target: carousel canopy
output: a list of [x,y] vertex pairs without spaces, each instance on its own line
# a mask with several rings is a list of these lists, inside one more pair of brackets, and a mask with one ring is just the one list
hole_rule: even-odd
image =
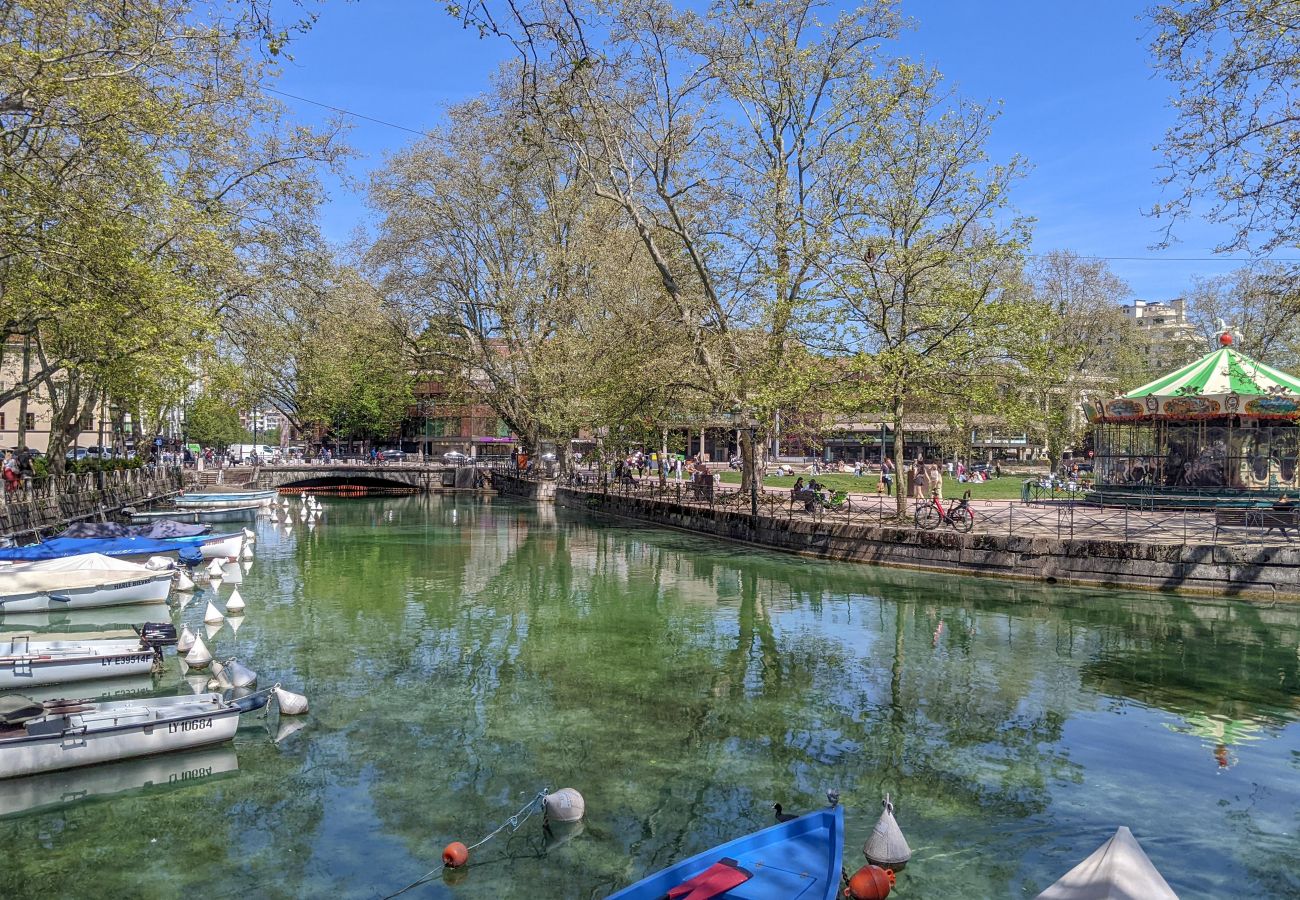
[[1244,415],[1294,418],[1300,409],[1300,379],[1251,358],[1228,346],[1223,346],[1192,363],[1104,404],[1100,417],[1112,420],[1134,419],[1157,415],[1173,418],[1200,418],[1221,415]]

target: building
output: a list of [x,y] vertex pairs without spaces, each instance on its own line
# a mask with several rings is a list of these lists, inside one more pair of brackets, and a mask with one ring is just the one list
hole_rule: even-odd
[[1147,342],[1147,364],[1154,371],[1175,363],[1182,362],[1188,354],[1197,355],[1197,350],[1202,343],[1193,324],[1186,317],[1186,299],[1178,298],[1167,302],[1134,301],[1132,305],[1123,307],[1125,315],[1143,334]]
[[415,402],[409,409],[402,427],[402,448],[429,458],[439,458],[445,453],[456,451],[472,458],[508,458],[518,445],[517,438],[491,407],[454,394],[448,385],[440,382],[428,381],[415,385]]
[[[48,448],[52,414],[50,405],[44,390],[36,390],[27,395],[25,408],[26,424],[24,443],[28,448],[45,453]],[[23,398],[16,398],[0,405],[0,451],[18,449],[20,434],[20,419],[24,414]],[[22,347],[7,347],[0,365],[0,392],[10,390],[22,377]],[[100,409],[96,409],[81,420],[81,433],[70,446],[89,447],[98,446],[101,422]],[[111,429],[105,409],[103,425],[106,445],[113,443],[108,436]]]

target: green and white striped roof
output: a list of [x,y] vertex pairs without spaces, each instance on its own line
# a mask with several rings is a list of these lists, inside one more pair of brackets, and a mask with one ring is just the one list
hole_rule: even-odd
[[1300,395],[1300,379],[1259,362],[1229,347],[1223,347],[1186,366],[1123,395],[1128,398],[1224,395],[1234,393],[1241,395],[1261,395],[1281,393]]

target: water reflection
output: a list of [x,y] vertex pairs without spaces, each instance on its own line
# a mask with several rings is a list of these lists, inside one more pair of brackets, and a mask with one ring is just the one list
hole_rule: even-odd
[[[1145,595],[1044,589],[992,581],[924,576],[771,555],[675,533],[597,523],[571,512],[459,497],[333,503],[318,529],[289,538],[263,522],[256,564],[240,588],[248,607],[237,652],[262,678],[302,687],[312,701],[308,726],[289,735],[275,718],[238,735],[240,778],[154,798],[149,835],[165,834],[167,856],[130,831],[48,814],[0,822],[0,839],[20,853],[0,894],[75,893],[111,850],[110,887],[144,867],[170,893],[370,897],[396,890],[433,867],[445,842],[478,840],[541,788],[578,787],[590,810],[582,833],[559,841],[534,822],[481,848],[454,886],[438,880],[421,888],[423,897],[599,897],[657,867],[769,821],[772,801],[807,810],[837,786],[848,810],[846,861],[853,865],[888,790],[916,854],[898,889],[912,898],[1032,894],[1074,864],[1120,823],[1129,824],[1182,896],[1286,896],[1300,889],[1287,861],[1296,857],[1296,702],[1300,612]],[[137,810],[127,794],[103,803],[115,818]],[[213,654],[228,656],[235,636],[226,628]],[[193,627],[203,615],[199,602],[179,614]]]

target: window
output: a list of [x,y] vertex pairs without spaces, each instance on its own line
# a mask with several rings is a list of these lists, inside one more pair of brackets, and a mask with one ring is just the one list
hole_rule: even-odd
[[25,415],[25,428],[29,430],[35,430],[35,414],[30,412]]
[[4,412],[0,412],[0,430],[6,430],[6,417]]
[[82,431],[88,431],[93,430],[94,427],[93,414],[86,414],[81,417],[79,428]]

